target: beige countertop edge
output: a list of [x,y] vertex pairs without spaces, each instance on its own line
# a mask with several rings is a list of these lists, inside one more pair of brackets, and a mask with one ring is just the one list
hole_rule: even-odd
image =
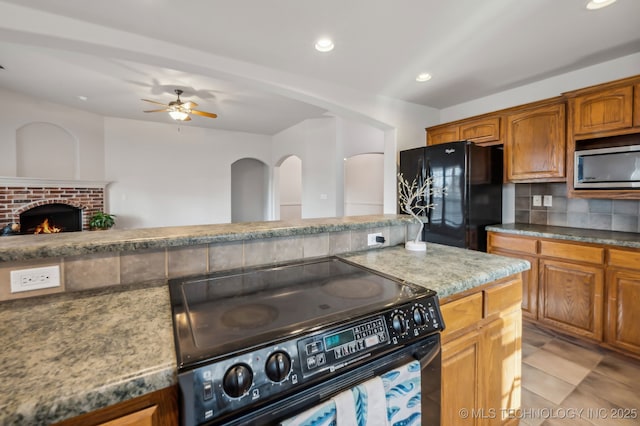
[[640,248],[640,233],[627,232],[604,230],[577,228],[543,225],[521,224],[504,224],[502,225],[494,225],[485,227],[487,231],[516,235],[534,237],[556,239],[571,241],[634,248]]
[[406,215],[384,214],[330,218],[304,219],[294,221],[274,221],[184,226],[98,231],[89,231],[39,235],[0,236],[0,261],[14,261],[29,260],[48,257],[62,257],[87,254],[159,248],[178,247],[182,246],[268,238],[365,229],[385,226],[404,225],[412,223],[412,219]]

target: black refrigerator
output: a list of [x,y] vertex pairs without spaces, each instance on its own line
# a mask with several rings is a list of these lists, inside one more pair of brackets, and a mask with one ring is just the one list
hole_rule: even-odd
[[[433,177],[433,186],[437,191],[427,199],[419,199],[417,203],[435,203],[434,209],[428,209],[422,219],[425,223],[422,238],[425,241],[481,251],[486,251],[487,240],[485,226],[502,223],[503,150],[501,146],[482,147],[466,141],[460,141],[423,147],[401,151],[399,172],[410,182],[417,178],[419,184],[429,177]],[[416,236],[408,235],[408,239]]]

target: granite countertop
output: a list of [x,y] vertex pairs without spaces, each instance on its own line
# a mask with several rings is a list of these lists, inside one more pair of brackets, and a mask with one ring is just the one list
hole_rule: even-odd
[[412,222],[411,216],[405,215],[386,214],[388,215],[371,215],[330,218],[306,219],[287,221],[244,222],[240,223],[183,226],[99,231],[73,232],[53,234],[25,235],[0,237],[0,261],[17,261],[49,257],[63,257],[96,253],[130,251],[142,249],[154,249],[276,237],[281,237],[371,228],[381,226],[405,225]]
[[640,248],[640,233],[577,228],[555,226],[527,224],[504,224],[485,227],[487,231],[506,233],[525,236],[559,239],[573,241],[625,247],[634,248]]
[[0,425],[45,425],[176,384],[176,363],[168,288],[165,282],[158,285],[64,294],[1,303],[0,320],[3,329],[0,335]]
[[[0,373],[0,424],[49,424],[176,384],[177,370],[168,286],[164,282],[153,285],[78,293],[73,293],[4,302],[0,311],[1,334]],[[400,246],[342,255],[345,259],[391,276],[436,290],[441,298],[448,298],[472,288],[529,269],[529,264],[525,261],[428,243],[427,253],[409,252]]]
[[529,262],[501,256],[489,255],[487,253],[428,243],[427,248],[427,253],[421,252],[409,251],[400,246],[393,247],[382,250],[374,250],[347,254],[340,256],[349,261],[393,277],[434,290],[442,300],[492,281],[521,272],[530,268]]

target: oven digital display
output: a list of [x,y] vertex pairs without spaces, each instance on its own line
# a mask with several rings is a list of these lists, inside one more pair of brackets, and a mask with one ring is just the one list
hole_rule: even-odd
[[324,337],[324,342],[326,350],[329,350],[335,347],[354,341],[354,333],[352,329],[350,329],[345,331]]

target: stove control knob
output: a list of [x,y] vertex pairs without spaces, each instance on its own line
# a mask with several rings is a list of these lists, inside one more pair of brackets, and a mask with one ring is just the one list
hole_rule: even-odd
[[253,375],[251,370],[247,365],[241,364],[236,364],[227,370],[223,379],[223,389],[226,394],[232,397],[239,397],[245,394],[251,387],[253,379]]
[[265,366],[266,373],[269,379],[274,382],[282,382],[288,375],[291,369],[291,361],[289,356],[286,352],[278,351],[270,355],[267,359]]
[[417,326],[423,326],[427,324],[428,320],[427,312],[424,308],[420,306],[416,306],[413,310],[413,317],[414,321]]
[[392,315],[392,326],[395,331],[400,334],[405,334],[407,331],[407,326],[405,316],[401,313],[397,312]]

